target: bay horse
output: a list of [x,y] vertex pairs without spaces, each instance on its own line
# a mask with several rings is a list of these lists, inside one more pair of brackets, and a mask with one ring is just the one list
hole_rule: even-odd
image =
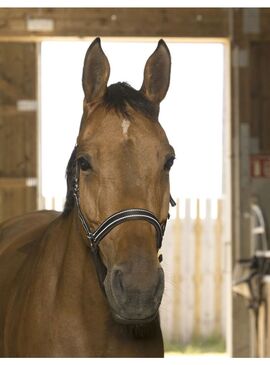
[[[170,198],[169,171],[175,157],[164,131],[158,121],[159,105],[165,96],[169,85],[171,61],[169,51],[164,41],[160,40],[156,49],[146,62],[142,87],[137,91],[124,82],[107,86],[110,70],[108,59],[102,49],[100,39],[96,38],[88,49],[84,61],[82,83],[84,94],[83,114],[76,145],[67,166],[67,195],[63,212],[45,211],[34,212],[3,222],[0,227],[0,357],[161,357],[165,355],[158,313],[164,289],[164,274],[160,264],[159,252],[168,215]],[[59,136],[59,149],[65,136],[63,130],[63,136]]]

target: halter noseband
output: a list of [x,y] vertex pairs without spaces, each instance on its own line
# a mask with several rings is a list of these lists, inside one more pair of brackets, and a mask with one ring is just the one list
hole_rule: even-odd
[[[167,220],[163,223],[160,223],[159,221],[153,213],[145,209],[139,209],[139,208],[123,210],[112,215],[107,218],[104,222],[100,224],[96,230],[92,231],[89,226],[84,216],[80,206],[79,189],[79,169],[76,160],[76,174],[74,178],[73,190],[73,194],[75,199],[78,211],[78,215],[81,222],[83,228],[86,234],[87,240],[93,256],[100,284],[103,288],[103,282],[105,278],[106,273],[106,269],[100,258],[98,248],[100,241],[115,227],[127,221],[136,220],[144,220],[148,222],[154,226],[156,231],[157,251],[161,248],[163,236],[165,231]],[[176,204],[172,197],[170,195],[170,205],[175,206]],[[169,213],[167,218],[169,220]]]

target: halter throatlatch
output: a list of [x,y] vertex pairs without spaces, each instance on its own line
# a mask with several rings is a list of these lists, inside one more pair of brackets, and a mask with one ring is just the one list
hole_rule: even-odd
[[[102,287],[106,274],[106,269],[99,256],[98,246],[101,240],[115,227],[127,221],[136,220],[144,220],[150,223],[155,227],[156,233],[157,251],[161,248],[163,236],[165,231],[167,220],[163,223],[160,223],[159,221],[153,213],[145,209],[141,209],[139,208],[123,210],[112,215],[107,218],[104,222],[99,225],[97,229],[92,231],[89,226],[82,212],[80,205],[79,190],[78,167],[76,164],[76,174],[74,178],[73,193],[76,203],[78,211],[78,215],[85,233],[88,240],[89,246],[93,255],[94,260],[100,283]],[[173,206],[177,205],[170,195],[170,204]]]

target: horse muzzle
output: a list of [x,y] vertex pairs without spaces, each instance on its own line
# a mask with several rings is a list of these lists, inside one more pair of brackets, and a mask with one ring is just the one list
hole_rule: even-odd
[[118,322],[125,324],[140,324],[153,321],[157,315],[164,289],[164,273],[161,267],[158,268],[154,274],[149,274],[148,277],[143,277],[142,273],[137,277],[129,270],[123,266],[116,266],[108,272],[104,284],[105,290],[112,312],[114,319]]

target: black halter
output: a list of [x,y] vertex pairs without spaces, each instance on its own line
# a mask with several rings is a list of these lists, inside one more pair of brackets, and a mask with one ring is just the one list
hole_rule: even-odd
[[[99,225],[97,229],[92,231],[89,226],[84,216],[80,206],[79,189],[79,168],[76,161],[76,174],[74,178],[73,193],[76,203],[78,211],[78,215],[84,230],[86,234],[88,245],[90,247],[96,268],[100,284],[103,289],[103,284],[106,274],[106,269],[100,258],[98,249],[100,241],[115,227],[120,224],[126,221],[137,220],[144,220],[150,223],[155,227],[156,233],[157,251],[161,248],[163,236],[165,231],[167,220],[163,223],[160,223],[159,221],[153,213],[145,209],[139,209],[139,208],[123,210],[112,215],[107,218],[104,222]],[[177,205],[170,195],[170,204],[173,206]],[[169,213],[168,218],[169,220]]]

